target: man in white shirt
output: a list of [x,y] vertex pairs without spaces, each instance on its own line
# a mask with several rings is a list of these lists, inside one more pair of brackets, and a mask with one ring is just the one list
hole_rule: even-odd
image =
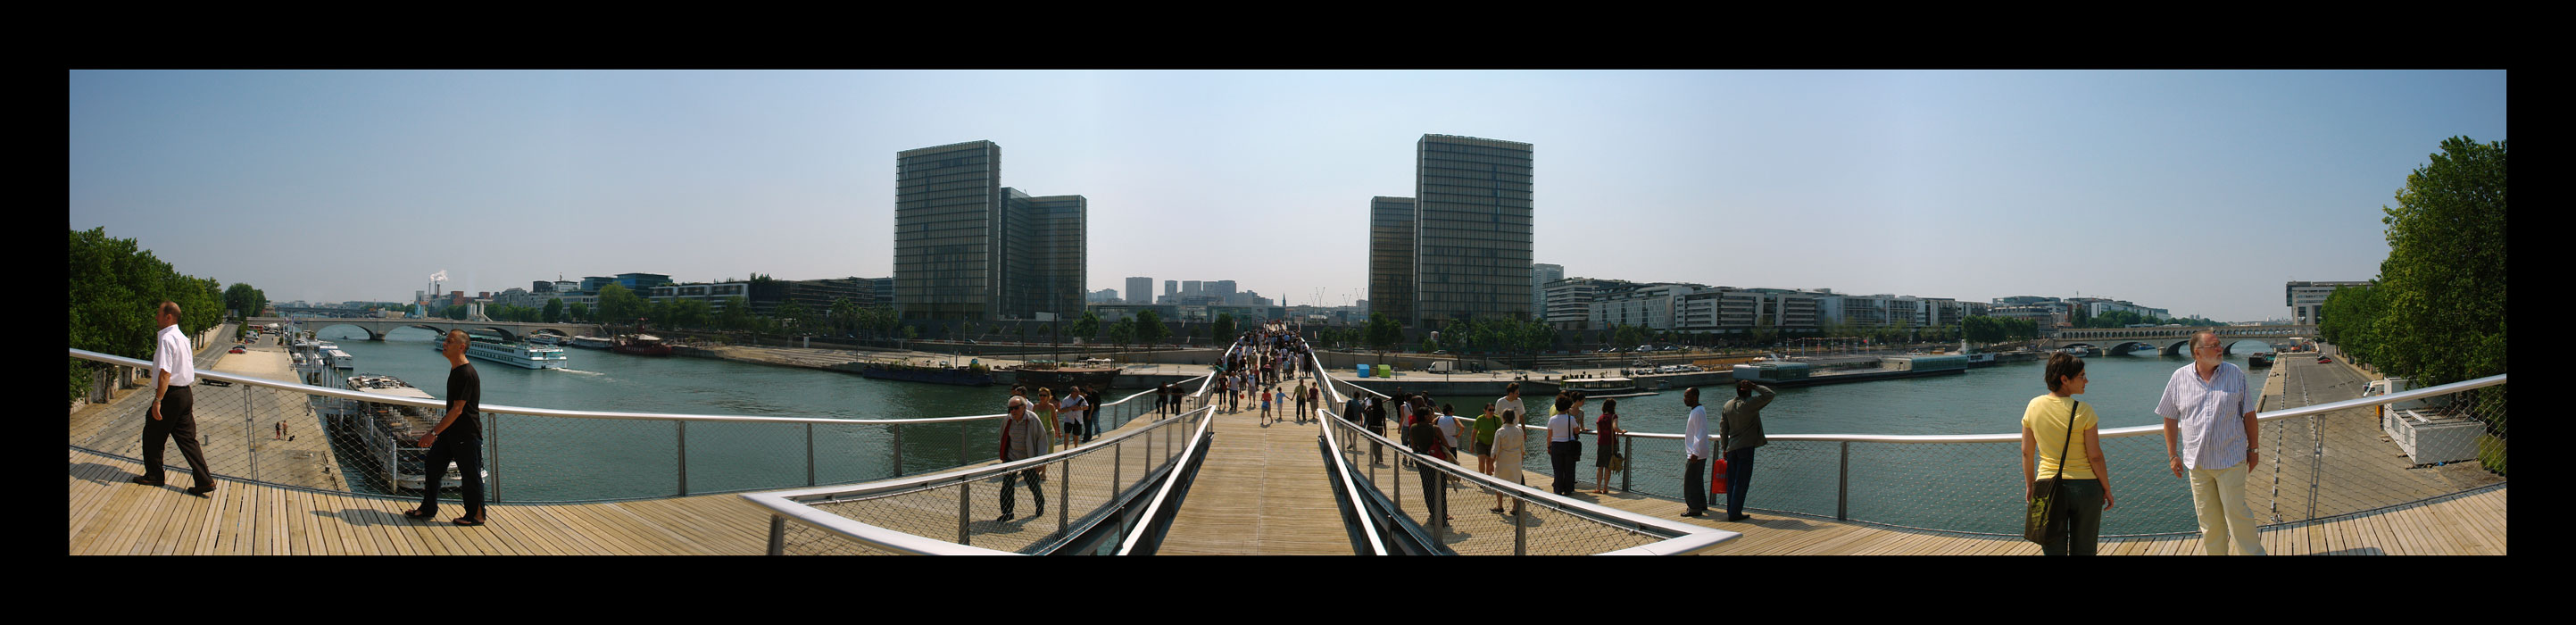
[[2203,331],[2193,336],[2194,363],[2174,371],[2155,410],[2162,417],[2172,473],[2181,478],[2188,472],[2205,550],[2207,555],[2265,555],[2244,493],[2244,483],[2251,467],[2259,462],[2259,428],[2256,418],[2259,396],[2249,392],[2243,369],[2222,361],[2222,344],[2213,331]]
[[1706,410],[1699,402],[1699,388],[1691,387],[1683,392],[1683,401],[1689,411],[1683,436],[1686,459],[1684,469],[1683,486],[1686,511],[1680,515],[1686,517],[1702,517],[1706,511],[1708,494],[1703,477],[1711,450]]
[[132,479],[134,483],[157,486],[165,483],[164,452],[167,439],[175,438],[182,455],[190,465],[195,482],[186,492],[202,496],[215,490],[215,483],[203,454],[193,415],[193,400],[191,388],[195,381],[192,359],[194,352],[186,335],[177,326],[182,311],[174,301],[160,301],[156,320],[161,329],[156,334],[156,347],[153,357],[155,392],[142,432],[144,474]]

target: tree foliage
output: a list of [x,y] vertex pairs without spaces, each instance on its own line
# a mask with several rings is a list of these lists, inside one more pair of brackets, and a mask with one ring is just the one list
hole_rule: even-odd
[[[193,335],[219,324],[224,311],[223,293],[217,280],[183,275],[132,240],[109,238],[103,227],[84,231],[68,230],[68,343],[71,348],[146,360],[152,356],[158,302],[167,299],[181,306],[180,330]],[[89,384],[88,362],[70,358],[70,398],[78,398]]]
[[632,291],[620,285],[608,284],[602,286],[598,293],[597,317],[600,321],[611,324],[627,324],[648,314],[649,310],[646,302]]
[[1151,344],[1157,343],[1169,335],[1169,328],[1155,311],[1148,309],[1137,312],[1136,319],[1136,339],[1140,342]]
[[541,311],[541,319],[547,323],[559,323],[563,321],[564,303],[560,298],[550,298]]
[[263,292],[245,283],[235,283],[226,289],[223,295],[224,306],[229,310],[237,312],[240,317],[256,316],[269,303]]
[[1238,333],[1236,320],[1231,313],[1220,313],[1213,322],[1213,336],[1220,341],[1230,341],[1235,339]]

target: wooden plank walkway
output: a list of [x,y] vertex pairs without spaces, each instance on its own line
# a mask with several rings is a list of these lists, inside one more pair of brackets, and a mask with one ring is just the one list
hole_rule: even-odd
[[128,482],[141,468],[135,462],[78,450],[69,451],[69,554],[180,555],[412,555],[435,554],[528,555],[623,554],[757,555],[766,549],[769,514],[735,495],[717,495],[606,503],[540,505],[495,503],[487,511],[492,523],[481,527],[459,527],[445,521],[463,513],[453,504],[442,506],[439,522],[420,522],[401,515],[418,501],[297,490],[227,480],[209,497],[188,496],[178,486],[148,487]]
[[[1238,412],[1218,412],[1211,449],[1158,552],[1165,555],[1349,555],[1353,552],[1317,446],[1319,429],[1312,419],[1301,425],[1293,421],[1262,424],[1257,399]],[[1274,416],[1294,412],[1290,410],[1273,409]]]

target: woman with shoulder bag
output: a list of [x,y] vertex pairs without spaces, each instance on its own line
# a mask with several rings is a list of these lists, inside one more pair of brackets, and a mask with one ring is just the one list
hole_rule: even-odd
[[[2039,539],[2044,555],[2095,555],[2102,513],[2113,506],[2105,457],[2100,446],[2098,414],[2072,396],[2084,393],[2089,382],[2082,359],[2062,353],[2051,356],[2044,372],[2050,393],[2031,399],[2022,418],[2021,439],[2022,462],[2027,496],[2034,502],[2033,523],[2044,523]],[[2055,476],[2048,480],[2034,479],[2043,472]],[[2044,497],[2054,497],[2043,503],[2038,502]]]

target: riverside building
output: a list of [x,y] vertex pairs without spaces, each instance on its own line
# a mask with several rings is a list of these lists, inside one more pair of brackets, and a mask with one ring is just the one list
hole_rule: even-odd
[[1039,312],[1078,316],[1083,301],[1087,200],[1081,196],[1035,196],[1000,185],[1001,148],[989,140],[898,151],[893,305],[904,320],[937,322],[1035,318]]
[[1412,243],[1412,307],[1410,325],[1417,328],[1438,328],[1451,320],[1475,318],[1529,319],[1531,312],[1533,155],[1532,144],[1472,137],[1426,134],[1417,143],[1417,171]]

